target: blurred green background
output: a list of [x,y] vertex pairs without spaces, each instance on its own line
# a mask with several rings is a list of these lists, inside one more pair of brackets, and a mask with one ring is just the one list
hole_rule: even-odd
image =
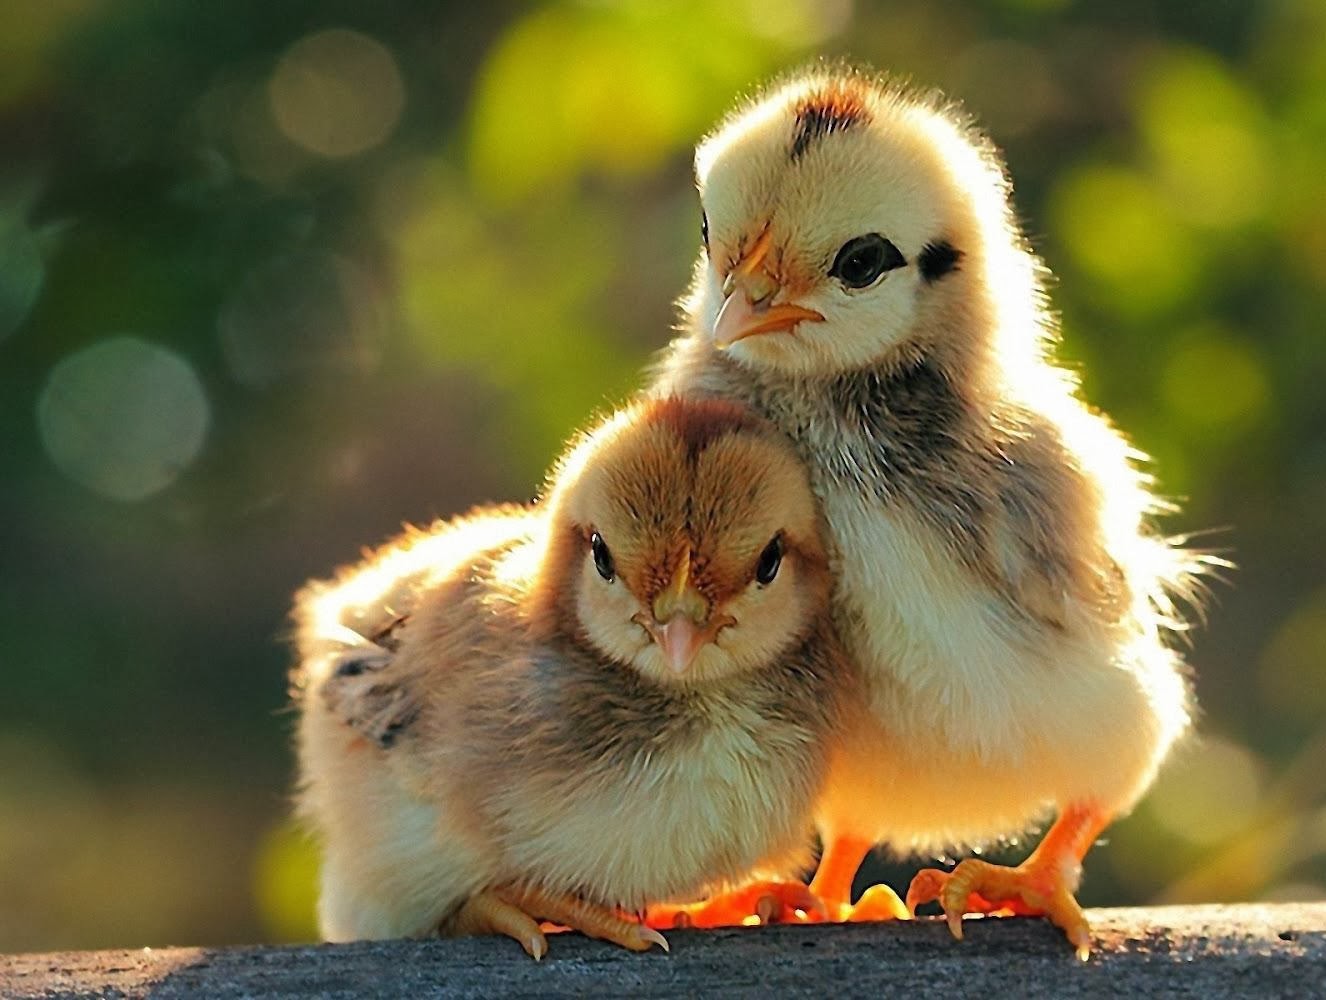
[[314,856],[288,822],[290,716],[284,713],[285,615],[292,590],[399,528],[490,498],[527,498],[569,431],[637,385],[639,369],[665,341],[699,236],[689,148],[741,91],[818,53],[851,55],[962,96],[1007,151],[1027,229],[1057,275],[1067,357],[1084,367],[1087,393],[1156,457],[1163,492],[1186,500],[1170,530],[1221,529],[1205,543],[1230,550],[1240,566],[1193,641],[1203,736],[1178,756],[1146,803],[1090,856],[1082,897],[1089,903],[1326,897],[1326,118],[1326,5],[1320,0],[1174,2],[1009,0],[981,5],[795,1],[370,4],[339,0],[190,4],[137,0],[36,0],[0,5],[0,951],[310,938]]

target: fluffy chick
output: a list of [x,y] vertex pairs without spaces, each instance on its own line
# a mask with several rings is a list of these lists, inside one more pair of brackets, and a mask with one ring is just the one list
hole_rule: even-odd
[[667,400],[642,403],[614,415],[575,444],[550,476],[545,502],[536,508],[496,508],[403,536],[330,582],[310,584],[296,599],[301,808],[324,842],[319,922],[331,940],[492,931],[514,936],[536,958],[547,948],[536,919],[548,919],[638,950],[663,941],[656,931],[621,916],[661,901],[690,899],[761,873],[786,873],[807,861],[811,811],[827,767],[827,737],[852,686],[852,670],[836,647],[827,612],[830,584],[815,503],[796,453],[777,431],[729,403]]
[[1050,914],[1084,955],[1089,931],[1073,898],[1083,856],[1103,828],[1137,801],[1191,718],[1192,696],[1168,633],[1184,627],[1171,596],[1190,595],[1202,558],[1153,532],[1148,519],[1161,508],[1124,437],[1079,399],[1073,378],[1048,356],[1055,329],[1043,289],[1045,270],[1026,244],[1010,206],[1010,188],[999,153],[958,106],[849,69],[818,68],[785,82],[738,109],[697,149],[704,243],[683,308],[686,326],[662,360],[655,391],[738,400],[770,418],[796,442],[824,509],[835,581],[834,612],[846,645],[865,675],[868,711],[839,734],[829,788],[816,820],[826,849],[813,887],[834,905],[847,904],[853,874],[872,844],[930,853],[1016,834],[1055,809],[1059,818],[1031,859],[1012,871],[967,859],[952,873],[922,871],[909,892],[909,905],[939,898],[958,937],[964,910],[1002,907]]

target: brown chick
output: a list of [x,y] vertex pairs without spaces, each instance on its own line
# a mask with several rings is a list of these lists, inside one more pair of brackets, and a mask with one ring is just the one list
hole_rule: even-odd
[[329,940],[486,932],[509,934],[537,959],[547,948],[537,920],[551,920],[641,951],[664,940],[653,929],[622,917],[658,902],[690,900],[761,874],[782,875],[806,862],[811,810],[827,765],[827,737],[852,689],[852,672],[837,650],[826,611],[830,585],[815,506],[802,466],[782,436],[732,404],[661,400],[634,405],[600,424],[576,443],[551,474],[542,506],[497,508],[401,537],[330,583],[312,583],[296,599],[299,665],[295,673],[302,812],[323,841],[319,924]]
[[852,70],[818,68],[775,86],[732,114],[696,153],[705,242],[684,307],[685,329],[662,363],[655,391],[737,400],[776,422],[797,444],[823,507],[835,577],[834,611],[845,645],[863,673],[867,711],[835,735],[836,760],[816,819],[826,848],[813,886],[831,907],[845,912],[856,868],[873,844],[931,853],[1013,836],[1054,811],[1059,818],[1030,859],[1012,870],[969,858],[953,872],[923,871],[908,894],[910,905],[939,899],[957,936],[966,910],[1003,908],[1051,915],[1085,956],[1089,929],[1074,899],[1082,859],[1105,825],[1134,806],[1189,723],[1192,698],[1171,635],[1185,625],[1173,597],[1192,597],[1194,576],[1210,561],[1155,532],[1150,519],[1162,509],[1125,438],[1079,398],[1073,378],[1051,359],[1054,324],[1043,289],[1043,267],[1027,247],[1010,205],[1010,188],[998,153],[955,104]]

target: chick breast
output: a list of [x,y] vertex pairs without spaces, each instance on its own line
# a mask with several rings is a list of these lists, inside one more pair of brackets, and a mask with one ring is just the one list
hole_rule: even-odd
[[511,711],[499,702],[483,723],[507,751],[480,764],[475,777],[490,790],[480,807],[514,876],[537,877],[543,885],[635,911],[652,902],[694,899],[710,889],[737,882],[756,870],[785,874],[807,861],[811,810],[825,767],[824,737],[836,710],[835,673],[843,668],[828,653],[827,636],[813,636],[766,675],[686,693],[669,691],[624,670],[609,670],[573,648],[550,649],[520,664],[518,689],[538,693]]

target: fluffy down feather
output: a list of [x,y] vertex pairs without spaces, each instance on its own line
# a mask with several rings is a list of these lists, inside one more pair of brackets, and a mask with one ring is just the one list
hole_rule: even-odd
[[[1010,185],[995,147],[952,102],[849,69],[818,68],[780,83],[734,112],[698,148],[695,168],[709,235],[682,306],[684,328],[658,365],[655,392],[740,401],[783,428],[806,463],[826,521],[835,587],[832,609],[848,650],[864,674],[869,708],[839,734],[828,792],[817,813],[821,834],[931,853],[1015,834],[1056,808],[1083,801],[1109,817],[1131,809],[1191,720],[1192,698],[1171,635],[1185,626],[1173,598],[1192,598],[1195,578],[1211,560],[1155,533],[1151,517],[1163,508],[1124,437],[1079,398],[1073,377],[1051,359],[1055,325],[1044,295],[1045,268],[1027,246],[1010,205]],[[840,254],[863,235],[880,251],[857,258],[846,273]],[[856,288],[843,275],[871,280]]]
[[[687,900],[761,872],[782,873],[805,862],[812,804],[826,772],[829,733],[853,687],[853,674],[836,647],[827,615],[829,578],[813,499],[796,454],[777,432],[730,404],[663,401],[636,404],[601,423],[576,443],[557,466],[539,507],[487,509],[425,531],[410,531],[332,581],[310,584],[296,599],[301,810],[324,842],[320,926],[330,940],[432,934],[466,901],[497,887],[521,885],[631,912],[665,900]],[[660,601],[683,599],[705,641],[682,670],[664,656],[652,634]],[[781,565],[771,582],[756,581],[756,570],[772,539],[779,539]]]

